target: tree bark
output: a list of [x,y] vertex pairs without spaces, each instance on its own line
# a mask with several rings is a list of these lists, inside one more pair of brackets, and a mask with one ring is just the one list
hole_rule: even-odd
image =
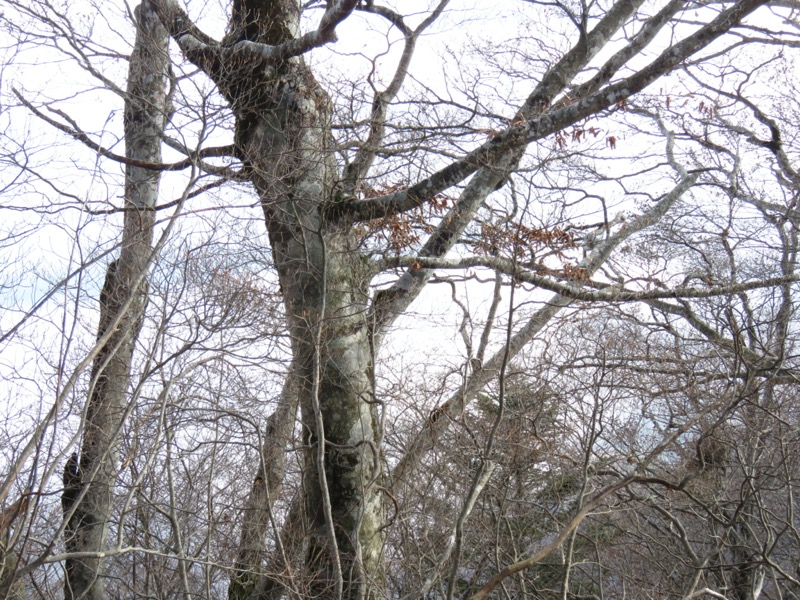
[[[372,483],[375,479],[377,423],[372,384],[372,354],[366,317],[367,287],[371,274],[356,247],[351,223],[340,223],[324,214],[323,208],[335,200],[337,192],[336,166],[330,130],[331,101],[300,56],[262,68],[223,69],[217,80],[236,113],[235,144],[260,198],[284,298],[293,351],[297,393],[304,427],[305,463],[304,482],[306,517],[311,529],[306,562],[313,597],[335,597],[339,588],[345,598],[367,598],[380,596],[381,507]],[[234,2],[231,33],[237,39],[273,44],[290,41],[296,33],[298,9],[295,1],[267,2]],[[232,585],[231,597],[249,597],[251,591]]]
[[[147,299],[146,271],[151,258],[155,203],[161,173],[127,165],[125,176],[125,218],[120,256],[108,266],[104,285],[100,295],[99,339],[113,329],[113,333],[98,354],[93,364],[80,455],[74,454],[65,467],[62,503],[67,524],[65,544],[67,552],[94,553],[104,550],[111,516],[117,457],[117,438],[127,407],[132,355],[141,326]],[[168,117],[168,36],[149,3],[145,0],[136,10],[137,36],[130,60],[124,122],[127,158],[156,163],[161,163],[161,139]],[[66,560],[65,598],[104,599],[103,562],[100,557],[83,557]]]
[[[283,290],[297,372],[298,397],[304,426],[305,464],[304,480],[306,516],[312,530],[306,564],[313,581],[311,592],[314,597],[330,597],[340,576],[344,598],[372,597],[373,586],[367,582],[380,582],[380,504],[371,486],[377,433],[372,384],[372,358],[366,317],[368,271],[354,245],[356,237],[348,226],[326,220],[323,208],[336,192],[334,182],[335,169],[329,136],[330,102],[299,58],[275,84],[274,109],[256,124],[254,133],[249,136],[240,127],[237,131],[263,206],[280,283]],[[324,453],[317,452],[318,444],[324,444]],[[335,531],[335,545],[328,532]],[[339,557],[340,572],[334,567]]]

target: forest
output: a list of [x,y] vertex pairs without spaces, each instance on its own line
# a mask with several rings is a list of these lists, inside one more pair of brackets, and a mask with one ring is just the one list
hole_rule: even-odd
[[800,3],[793,0],[201,0],[5,0],[0,8],[0,599],[531,600],[787,600],[800,598],[800,323],[795,321],[800,290]]

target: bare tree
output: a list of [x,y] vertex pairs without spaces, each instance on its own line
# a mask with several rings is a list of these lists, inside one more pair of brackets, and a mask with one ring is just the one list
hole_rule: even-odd
[[100,317],[98,329],[98,348],[93,365],[80,455],[75,452],[64,467],[64,490],[62,500],[67,526],[65,531],[67,552],[76,556],[66,559],[65,598],[104,598],[104,577],[98,552],[104,550],[113,501],[113,489],[117,475],[118,437],[127,410],[132,356],[140,329],[147,300],[146,275],[151,258],[155,207],[158,197],[159,171],[137,166],[136,162],[160,164],[162,137],[169,115],[168,98],[169,74],[166,32],[149,4],[145,2],[136,8],[137,36],[130,62],[124,115],[126,152],[125,195],[124,202],[125,220],[119,258],[109,264],[100,297]]
[[[600,597],[617,591],[598,547],[627,527],[614,509],[628,502],[647,518],[685,529],[683,517],[658,497],[665,489],[688,494],[684,507],[724,525],[728,545],[706,555],[688,535],[671,533],[663,548],[691,548],[681,593],[689,597],[702,589],[757,596],[769,567],[790,581],[783,558],[764,539],[787,540],[767,517],[772,498],[752,490],[737,506],[716,504],[690,491],[690,482],[706,486],[741,423],[740,481],[758,487],[754,473],[778,472],[761,451],[766,419],[782,394],[773,387],[796,374],[786,357],[792,320],[796,235],[793,201],[769,202],[746,186],[762,175],[719,139],[743,138],[761,149],[779,174],[770,188],[794,194],[793,154],[777,121],[723,78],[759,76],[758,66],[732,70],[738,51],[750,65],[757,47],[794,48],[790,7],[767,8],[765,0],[740,0],[704,6],[677,0],[651,7],[638,0],[620,0],[610,5],[519,2],[512,10],[530,19],[538,34],[480,49],[443,86],[411,77],[412,60],[426,36],[458,13],[448,0],[412,8],[348,0],[302,5],[294,0],[233,0],[222,35],[223,9],[148,0],[136,9],[136,40],[130,57],[96,42],[49,2],[11,2],[4,22],[20,44],[64,55],[124,100],[123,153],[49,98],[15,91],[17,107],[107,161],[125,165],[123,205],[101,208],[72,196],[69,209],[125,215],[118,256],[109,266],[101,292],[97,342],[78,359],[61,359],[56,402],[8,462],[0,499],[15,489],[45,498],[56,465],[65,463],[63,484],[64,553],[34,535],[46,505],[36,502],[16,534],[24,558],[15,570],[37,586],[50,579],[36,569],[64,559],[66,597],[104,598],[113,573],[134,573],[130,594],[173,596],[380,598],[393,595],[483,598],[500,590],[507,596]],[[407,379],[393,389],[388,371],[397,324],[441,284],[460,315],[453,364],[431,372],[415,393]],[[341,42],[383,25],[395,64],[386,76],[380,49],[370,50],[364,83],[329,77],[324,66]],[[269,250],[252,259],[245,235],[216,252],[212,207],[227,217],[253,189],[266,226]],[[2,334],[11,344],[51,299],[100,261],[97,248]],[[779,269],[755,269],[733,240],[754,241],[767,229],[780,244]],[[32,190],[43,185],[70,199],[57,177],[28,162],[26,144],[5,159]],[[61,433],[56,426],[79,382],[86,382],[80,429]],[[184,232],[177,217],[188,201],[237,182],[246,189],[203,201]],[[743,106],[770,132],[767,139],[738,122]],[[470,73],[471,62],[504,82],[495,91]],[[115,84],[111,59],[128,63],[127,91]],[[174,173],[171,189],[182,188],[176,199],[158,200],[159,181]],[[471,283],[481,284],[482,313],[462,299]],[[759,233],[734,209],[740,201],[758,212]],[[154,246],[156,218],[176,207]],[[787,20],[776,32],[752,25],[762,19]],[[246,230],[246,207],[227,226]],[[754,310],[750,304],[770,298],[775,309]],[[694,467],[683,454],[692,443],[697,449]],[[795,475],[781,470],[785,491]],[[253,263],[271,274],[260,282]],[[602,507],[616,518],[592,517]],[[712,569],[722,583],[703,579]],[[162,146],[178,158],[164,161]]]

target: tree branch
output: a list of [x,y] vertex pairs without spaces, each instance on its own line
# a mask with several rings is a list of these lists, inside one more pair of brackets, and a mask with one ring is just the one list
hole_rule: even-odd
[[353,159],[343,170],[343,188],[345,193],[351,196],[355,194],[356,188],[368,171],[385,136],[385,120],[388,106],[397,95],[407,75],[409,66],[420,34],[432,24],[444,10],[450,0],[440,0],[439,4],[413,32],[405,23],[401,15],[385,7],[379,7],[369,4],[359,9],[365,12],[381,15],[401,31],[405,38],[405,45],[391,82],[383,92],[376,92],[372,105],[372,110],[369,122],[370,130],[368,137]]
[[225,46],[204,33],[193,23],[184,10],[180,8],[175,0],[154,0],[159,16],[172,37],[178,44],[185,56],[208,74],[215,80],[222,71],[224,63],[234,58],[245,58],[251,60],[274,63],[304,54],[310,50],[336,40],[335,28],[351,14],[358,4],[360,0],[340,0],[331,5],[324,13],[317,28],[301,36],[277,45],[273,45],[246,40],[241,40]]
[[[422,205],[449,188],[459,183],[486,165],[496,165],[507,152],[544,138],[580,120],[616,104],[639,92],[663,75],[671,71],[692,55],[698,52],[737,24],[746,16],[767,2],[767,0],[740,0],[708,24],[686,38],[667,49],[654,61],[637,73],[621,81],[567,106],[546,112],[540,116],[509,127],[460,159],[406,189],[372,199],[354,200],[337,209],[339,213],[358,221],[372,220],[408,211]],[[533,94],[528,103],[536,99]]]
[[[565,307],[571,304],[575,295],[580,295],[581,291],[577,283],[566,283],[557,287],[567,293],[556,293],[537,310],[523,327],[511,337],[506,347],[502,348],[476,370],[446,402],[426,420],[406,449],[405,453],[392,472],[393,485],[400,485],[408,481],[422,458],[449,426],[451,418],[460,413],[466,405],[498,372],[507,352],[510,359],[515,356]],[[597,271],[610,256],[613,250],[632,235],[656,223],[669,209],[696,181],[696,175],[688,175],[672,191],[661,199],[658,204],[598,245],[579,265],[590,275]]]
[[172,163],[157,163],[129,157],[115,153],[95,142],[67,115],[62,111],[55,109],[48,109],[68,121],[71,125],[66,125],[48,116],[38,109],[31,103],[16,89],[12,87],[12,92],[24,106],[37,117],[53,127],[80,142],[99,155],[125,165],[152,171],[178,171],[197,166],[209,174],[222,175],[229,175],[228,167],[221,167],[208,164],[200,160],[202,158],[228,156],[232,155],[233,145],[205,148],[192,153],[185,159]]

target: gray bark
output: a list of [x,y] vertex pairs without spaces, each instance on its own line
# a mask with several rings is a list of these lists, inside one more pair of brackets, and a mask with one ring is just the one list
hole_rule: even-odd
[[[303,421],[306,451],[304,479],[306,518],[311,528],[306,569],[314,574],[311,595],[329,598],[335,589],[342,588],[344,597],[363,597],[369,582],[380,581],[380,503],[372,487],[377,420],[372,399],[372,359],[365,313],[369,272],[355,247],[350,226],[326,218],[322,211],[336,195],[336,171],[330,133],[331,102],[301,58],[292,58],[268,68],[238,73],[229,80],[230,67],[217,70],[215,79],[237,114],[235,144],[260,197],[283,294],[293,348],[297,393]],[[296,30],[298,8],[294,2],[236,2],[230,30],[248,41],[273,44],[291,41]],[[240,581],[231,587],[231,597],[250,597],[253,582]],[[323,443],[324,453],[316,452]]]
[[[64,469],[63,509],[68,522],[65,532],[65,545],[67,552],[93,553],[102,551],[105,547],[112,507],[117,458],[117,438],[127,405],[132,355],[141,326],[147,298],[145,275],[151,256],[155,205],[160,177],[160,172],[127,165],[125,176],[125,212],[122,244],[119,258],[109,265],[100,298],[99,340],[114,326],[114,332],[98,353],[92,366],[90,394],[87,404],[80,455],[74,454]],[[168,35],[146,0],[137,9],[137,34],[133,52],[130,58],[124,126],[127,158],[155,163],[161,163],[161,139],[168,116]],[[85,556],[66,560],[65,599],[80,598],[99,600],[104,598],[103,563],[102,558]]]

